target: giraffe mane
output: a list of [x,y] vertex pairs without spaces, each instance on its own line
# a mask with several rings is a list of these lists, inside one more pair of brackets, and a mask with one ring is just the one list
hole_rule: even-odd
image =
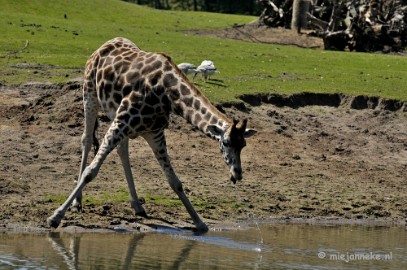
[[160,52],[158,54],[166,58],[174,69],[176,70],[177,75],[181,77],[184,83],[193,91],[197,98],[198,98],[204,103],[206,107],[210,108],[212,112],[216,114],[217,116],[227,122],[229,126],[233,123],[233,120],[228,117],[213,105],[211,101],[204,95],[202,93],[189,79],[178,67],[172,60],[172,58],[165,53]]

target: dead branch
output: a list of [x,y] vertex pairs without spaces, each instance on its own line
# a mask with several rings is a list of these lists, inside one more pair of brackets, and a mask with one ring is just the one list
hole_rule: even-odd
[[[398,52],[403,50],[407,45],[407,8],[406,1],[397,0],[313,0],[311,10],[306,14],[307,26],[316,31],[313,33],[323,38],[326,49],[335,50],[344,50],[370,52],[382,51],[383,52]],[[271,27],[283,27],[290,28],[290,21],[296,16],[301,19],[295,11],[292,0],[256,0],[263,11],[259,18],[259,24],[265,25]],[[305,23],[293,23],[292,27],[297,28],[298,32]],[[298,5],[307,0],[294,1]]]
[[313,15],[311,13],[307,12],[307,17],[311,24],[312,24],[320,28],[320,30],[324,31],[324,32],[326,31],[328,27],[328,23],[320,19],[319,19]]

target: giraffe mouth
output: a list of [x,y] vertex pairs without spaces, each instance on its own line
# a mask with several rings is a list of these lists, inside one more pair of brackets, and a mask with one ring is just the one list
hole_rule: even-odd
[[230,180],[234,183],[232,184],[236,184],[236,182],[241,180],[243,179],[242,170],[241,168],[236,166],[232,166],[230,169],[230,176],[231,174]]

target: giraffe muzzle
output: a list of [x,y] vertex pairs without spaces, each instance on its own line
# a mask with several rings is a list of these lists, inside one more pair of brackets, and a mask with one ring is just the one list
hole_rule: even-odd
[[242,175],[242,170],[240,169],[232,169],[231,172],[231,176],[230,180],[234,183],[232,184],[236,184],[236,182],[242,180],[243,176]]

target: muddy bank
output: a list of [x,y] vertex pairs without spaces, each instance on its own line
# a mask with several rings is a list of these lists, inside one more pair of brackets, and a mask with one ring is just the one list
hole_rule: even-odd
[[[227,222],[233,223],[249,219],[271,219],[289,222],[313,220],[349,222],[382,222],[386,224],[404,224],[407,216],[407,189],[405,172],[407,168],[407,116],[405,102],[360,96],[326,95],[304,93],[291,96],[267,95],[242,96],[240,104],[223,104],[224,111],[230,116],[249,118],[249,125],[259,131],[258,135],[248,140],[247,145],[242,154],[244,180],[236,185],[230,183],[227,169],[220,156],[217,143],[198,132],[179,117],[173,117],[167,135],[168,146],[174,167],[194,205],[207,223],[214,227]],[[14,230],[18,227],[36,229],[47,228],[45,221],[71,191],[79,168],[83,113],[79,83],[55,85],[28,84],[16,87],[0,86],[0,141],[2,148],[0,155],[0,230]],[[131,209],[126,184],[118,156],[114,151],[106,160],[97,178],[87,186],[84,192],[84,213],[67,213],[62,227],[103,228],[128,227],[137,228],[158,225],[184,227],[192,227],[189,216],[169,187],[150,149],[141,138],[130,142],[131,163],[139,194],[146,199],[145,207],[150,219],[136,217]],[[103,122],[97,137],[102,137],[109,123]]]
[[242,95],[238,97],[246,103],[252,106],[259,106],[262,104],[271,104],[280,107],[286,106],[295,109],[306,106],[318,106],[341,107],[359,110],[368,109],[390,111],[398,111],[407,112],[407,102],[399,100],[382,98],[374,96],[368,96],[362,95],[356,96],[352,96],[341,94],[308,93],[300,93],[298,94],[289,95],[271,94],[258,94]]

